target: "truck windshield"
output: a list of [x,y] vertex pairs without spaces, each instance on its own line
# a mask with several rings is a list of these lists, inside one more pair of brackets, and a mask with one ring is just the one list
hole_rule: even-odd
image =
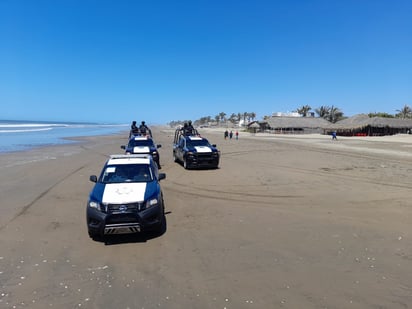
[[205,146],[209,147],[211,146],[207,140],[203,139],[201,140],[188,140],[187,142],[187,146],[195,147],[200,146]]
[[148,164],[120,164],[118,165],[111,165],[106,167],[101,176],[101,182],[108,184],[112,183],[135,182],[148,182],[153,180],[152,172]]
[[128,145],[129,148],[136,147],[140,147],[144,146],[149,147],[153,147],[154,145],[153,141],[151,140],[131,140]]

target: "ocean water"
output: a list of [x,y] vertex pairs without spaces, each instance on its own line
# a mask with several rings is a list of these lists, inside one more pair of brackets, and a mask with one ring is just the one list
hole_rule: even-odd
[[23,151],[39,147],[72,143],[75,141],[64,139],[69,137],[84,136],[109,135],[118,133],[129,130],[130,124],[105,124],[58,122],[36,121],[18,121],[0,120],[0,153]]

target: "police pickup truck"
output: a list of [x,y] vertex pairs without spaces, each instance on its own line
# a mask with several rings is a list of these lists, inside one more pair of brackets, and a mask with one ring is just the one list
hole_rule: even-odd
[[121,145],[121,149],[124,149],[126,154],[150,154],[153,158],[157,165],[159,169],[161,168],[160,161],[160,157],[158,149],[161,147],[161,144],[155,144],[153,138],[147,135],[138,135],[136,136],[132,136],[129,140],[128,145]]
[[215,144],[210,144],[208,140],[202,137],[198,134],[197,130],[192,130],[188,135],[184,130],[178,129],[175,132],[173,147],[173,157],[175,162],[181,162],[185,169],[198,168],[218,168],[220,157],[220,151],[217,149]]
[[101,237],[110,234],[119,234],[143,232],[149,230],[153,230],[162,231],[165,223],[163,194],[160,185],[160,180],[166,178],[165,173],[159,173],[157,166],[150,155],[131,155],[112,155],[105,164],[101,172],[99,178],[95,175],[90,176],[90,181],[94,182],[95,184],[89,195],[86,212],[88,233],[91,238]]

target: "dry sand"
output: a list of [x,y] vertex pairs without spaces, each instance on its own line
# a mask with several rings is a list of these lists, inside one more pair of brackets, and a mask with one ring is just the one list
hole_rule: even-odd
[[220,168],[216,170],[186,170],[172,159],[173,130],[154,129],[156,140],[160,144],[161,162],[167,177],[162,183],[167,211],[167,231],[162,235],[139,235],[108,238],[106,243],[93,241],[86,235],[85,208],[88,194],[93,185],[88,179],[90,174],[98,174],[108,155],[121,152],[120,145],[126,143],[127,134],[104,137],[83,138],[82,144],[45,148],[23,153],[0,155],[0,308],[412,308],[412,217],[411,190],[412,136],[407,135],[381,138],[339,138],[334,142],[329,136],[314,135],[304,136],[254,135],[241,132],[239,140],[223,140],[223,130],[204,130],[200,132],[223,151]]

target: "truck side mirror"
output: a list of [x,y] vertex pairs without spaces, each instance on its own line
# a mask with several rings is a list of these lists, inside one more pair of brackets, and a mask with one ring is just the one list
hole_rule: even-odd
[[95,175],[91,175],[89,179],[90,181],[96,183],[97,181],[97,176]]

